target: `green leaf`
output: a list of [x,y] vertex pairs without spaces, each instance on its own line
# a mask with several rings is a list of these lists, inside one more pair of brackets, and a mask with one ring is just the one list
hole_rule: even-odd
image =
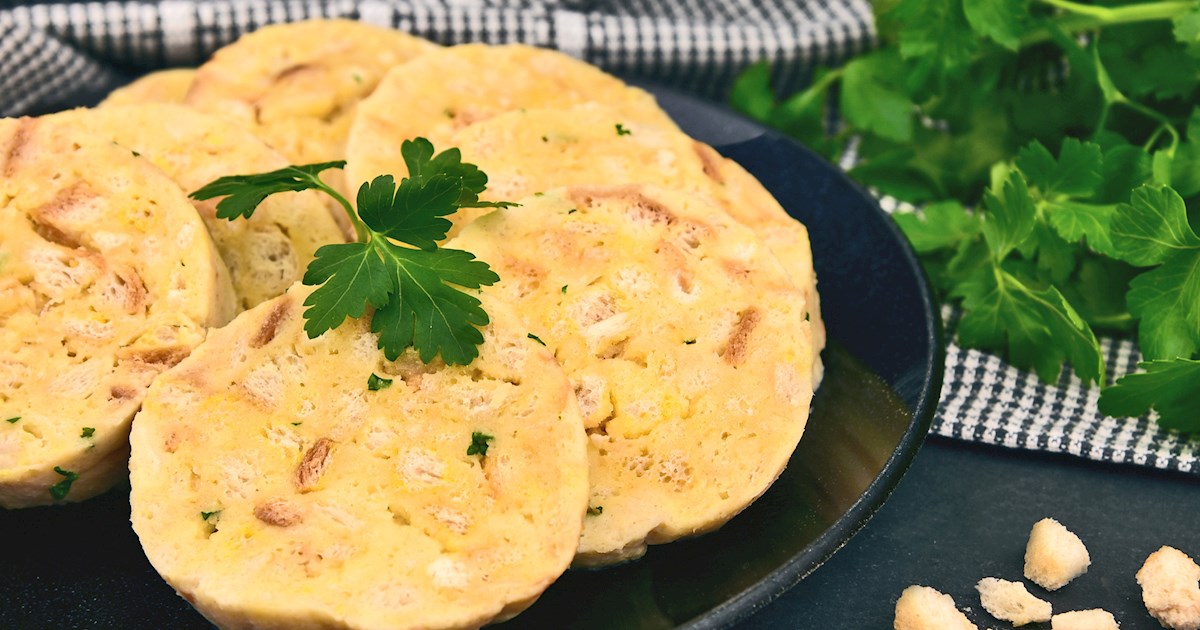
[[943,201],[925,206],[920,213],[896,213],[892,216],[918,253],[925,253],[941,249],[955,248],[961,240],[972,238],[982,231],[982,222],[978,216],[968,213],[958,201]]
[[983,232],[995,260],[1002,260],[1014,249],[1027,240],[1032,233],[1035,225],[1036,208],[1024,178],[1019,171],[1011,171],[1004,181],[1001,191],[997,194],[991,190],[985,191],[984,202],[987,211],[984,217]]
[[1109,204],[1129,201],[1131,191],[1141,185],[1149,182],[1151,178],[1151,162],[1149,154],[1140,147],[1126,144],[1106,149],[1103,156],[1101,176],[1101,183],[1093,198],[1096,202]]
[[216,216],[223,219],[250,218],[258,206],[266,197],[280,192],[299,191],[325,187],[318,174],[324,170],[344,168],[345,160],[288,167],[269,172],[249,175],[223,176],[188,195],[196,200],[205,200],[217,197],[227,197],[218,202]]
[[746,68],[735,80],[732,86],[729,98],[730,105],[736,110],[754,119],[765,122],[775,106],[775,96],[770,86],[770,68],[767,60],[762,60]]
[[1169,258],[1162,266],[1138,276],[1131,283],[1127,297],[1129,312],[1140,319],[1138,339],[1143,355],[1150,360],[1189,357],[1200,349],[1200,251],[1192,253],[1177,254]]
[[1078,248],[1065,240],[1047,223],[1040,221],[1035,224],[1033,235],[1033,240],[1035,244],[1036,262],[1037,269],[1042,273],[1042,277],[1048,279],[1050,283],[1055,284],[1065,283],[1076,267],[1076,256]]
[[1130,204],[1120,204],[1112,220],[1111,234],[1116,257],[1138,266],[1160,265],[1174,252],[1195,250],[1200,248],[1200,238],[1193,231],[1188,222],[1186,207],[1178,193],[1168,187],[1152,185],[1143,185],[1133,191]]
[[912,139],[916,108],[912,101],[894,86],[900,61],[891,56],[876,54],[857,58],[846,65],[843,70],[841,93],[841,110],[847,121],[855,127],[898,142],[908,142]]
[[82,427],[80,437],[84,439],[92,438],[94,437],[95,429],[94,427]]
[[1020,45],[1020,39],[1028,30],[1029,15],[1025,0],[963,0],[963,8],[966,19],[972,28],[981,35],[992,39],[1009,50],[1016,51]]
[[981,269],[957,287],[954,294],[963,299],[964,315],[959,324],[958,332],[960,340],[965,345],[1006,351],[1009,360],[1018,367],[1031,368],[1046,382],[1053,382],[1059,377],[1064,361],[1070,361],[1076,373],[1085,383],[1091,381],[1102,382],[1105,367],[1099,344],[1090,328],[1054,286],[1043,290],[1033,290],[1008,272],[991,265]]
[[1200,142],[1194,141],[1180,143],[1171,159],[1169,184],[1183,197],[1189,197],[1200,194]]
[[1045,209],[1047,221],[1063,239],[1071,243],[1077,243],[1085,239],[1089,247],[1097,252],[1111,256],[1114,251],[1110,236],[1110,227],[1112,219],[1116,212],[1116,205],[1101,205],[1067,201],[1060,201],[1047,204]]
[[461,152],[456,148],[447,149],[435,156],[433,145],[425,138],[404,141],[401,146],[401,152],[409,173],[408,179],[414,182],[423,182],[439,175],[459,179],[462,185],[461,196],[456,205],[462,207],[507,207],[515,204],[501,202],[478,202],[478,196],[486,189],[487,177],[475,164],[461,162]]
[[490,322],[478,299],[450,285],[472,288],[493,284],[500,279],[486,263],[476,260],[470,252],[448,249],[429,251],[410,249],[388,244],[380,247],[381,253],[389,262],[388,268],[393,276],[392,285],[398,287],[397,294],[384,306],[378,306],[371,323],[371,330],[379,334],[379,344],[389,359],[395,360],[407,346],[416,348],[422,361],[428,363],[439,354],[447,364],[469,364],[478,354],[477,346],[484,340],[478,328]]
[[480,432],[473,432],[470,445],[465,453],[469,456],[479,455],[486,458],[491,441],[495,439],[493,436]]
[[958,75],[964,71],[979,48],[980,42],[967,20],[961,0],[901,0],[890,13],[889,18],[899,25],[898,44],[899,53],[903,58],[916,60],[917,67],[912,74],[918,83],[929,77],[938,85],[944,85],[947,79]]
[[358,193],[357,206],[360,217],[371,230],[386,237],[427,250],[436,249],[438,241],[444,239],[452,223],[444,217],[457,211],[463,185],[460,179],[441,174],[405,182],[398,190],[391,175],[378,176],[368,184],[363,184]]
[[311,339],[343,323],[346,317],[357,318],[362,317],[368,304],[380,309],[388,303],[390,294],[396,291],[398,284],[371,243],[347,243],[321,246],[303,277],[303,283],[310,286],[321,285],[305,299],[305,329]]
[[1097,84],[1106,103],[1111,104],[1127,102],[1127,98],[1117,87],[1113,82],[1105,67],[1101,61],[1099,54],[1099,48],[1093,44],[1091,60],[1095,74]]
[[1161,427],[1187,432],[1200,431],[1200,361],[1182,358],[1141,362],[1138,367],[1145,371],[1124,376],[1114,385],[1103,390],[1098,402],[1099,410],[1106,415],[1120,417],[1134,417],[1143,415],[1153,407],[1159,414],[1158,422]]
[[1194,7],[1193,9],[1176,18],[1173,25],[1173,33],[1176,40],[1182,44],[1187,45],[1200,44],[1200,7]]
[[1063,141],[1058,159],[1053,158],[1048,150],[1036,140],[1021,149],[1016,159],[1016,165],[1023,173],[1031,186],[1036,187],[1044,198],[1059,195],[1086,197],[1095,193],[1101,182],[1102,153],[1099,146],[1070,138]]

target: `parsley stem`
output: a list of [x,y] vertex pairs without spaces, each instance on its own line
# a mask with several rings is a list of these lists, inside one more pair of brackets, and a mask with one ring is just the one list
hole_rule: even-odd
[[1095,30],[1103,26],[1172,19],[1186,13],[1194,4],[1189,1],[1166,1],[1115,7],[1107,7],[1081,4],[1067,0],[1037,0],[1043,4],[1056,7],[1069,13],[1054,19],[1054,24],[1049,28],[1039,28],[1030,32],[1020,39],[1019,47],[1024,48],[1054,39],[1054,32],[1065,32],[1071,34]]
[[1094,18],[1102,24],[1110,24],[1163,19],[1168,19],[1181,15],[1193,7],[1194,3],[1190,1],[1170,1],[1154,2],[1115,7],[1109,7],[1084,4],[1067,0],[1038,0],[1044,4],[1053,6],[1075,14],[1088,16]]
[[337,191],[321,180],[314,178],[313,180],[315,187],[333,197],[342,207],[350,219],[354,226],[358,242],[368,242],[370,235],[370,230],[360,218],[348,200]]

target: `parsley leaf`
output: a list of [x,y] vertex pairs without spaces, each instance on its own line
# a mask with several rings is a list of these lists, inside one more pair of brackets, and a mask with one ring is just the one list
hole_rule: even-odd
[[1063,141],[1057,160],[1040,142],[1035,141],[1021,149],[1016,158],[1015,165],[1028,179],[1031,186],[1037,187],[1044,198],[1057,195],[1076,196],[1087,196],[1093,194],[1101,182],[1102,153],[1100,147],[1094,144],[1081,142],[1073,138],[1068,138]]
[[470,444],[466,452],[467,456],[479,455],[486,458],[491,441],[495,439],[493,436],[479,432],[473,432]]
[[528,338],[543,346],[546,346],[546,343],[536,335],[532,333],[527,333],[527,338]]
[[203,520],[207,521],[214,516],[218,515],[224,510],[219,509],[211,511],[201,511],[200,514]]
[[1028,187],[1022,174],[1015,170],[1010,172],[998,191],[987,191],[984,196],[984,202],[987,210],[982,228],[986,240],[996,260],[1002,260],[1032,235],[1035,225],[1036,209]]
[[94,437],[95,429],[94,427],[86,427],[82,428],[80,437],[85,439]]
[[587,509],[587,516],[597,516],[602,514],[604,509],[603,506],[589,506]]
[[926,253],[938,250],[954,248],[962,241],[978,235],[982,229],[982,221],[977,215],[967,213],[962,204],[956,201],[943,201],[925,206],[920,213],[897,213],[892,216],[918,253]]
[[1028,27],[1029,18],[1024,0],[963,0],[963,11],[970,26],[981,35],[988,37],[1009,50],[1018,50],[1020,43],[1020,39]]
[[393,379],[388,379],[380,377],[373,373],[368,378],[367,386],[369,391],[377,391],[391,387],[393,383]]
[[15,416],[6,419],[6,422],[13,424],[21,420],[22,416]]
[[53,485],[49,488],[49,492],[53,499],[57,501],[63,500],[68,494],[72,486],[73,482],[79,479],[79,474],[72,471],[62,469],[61,467],[55,466],[53,471],[65,478],[63,480]]
[[624,136],[631,135],[633,132],[620,123],[615,123],[615,129],[618,136]]
[[1132,279],[1127,297],[1129,312],[1140,319],[1138,341],[1143,354],[1148,359],[1172,359],[1178,357],[1188,357],[1200,350],[1200,250],[1193,254],[1173,256],[1161,266]]
[[205,200],[217,197],[227,197],[216,204],[217,218],[233,220],[240,217],[249,218],[265,198],[275,193],[313,189],[332,190],[318,178],[323,170],[344,168],[345,160],[297,166],[290,166],[273,171],[259,174],[223,176],[190,194],[191,199]]
[[1182,198],[1172,188],[1153,185],[1144,185],[1134,190],[1129,204],[1121,204],[1113,218],[1112,229],[1116,257],[1138,266],[1162,264],[1172,253],[1200,249],[1200,238],[1192,230],[1188,222],[1186,207]]
[[1200,406],[1200,361],[1178,358],[1171,360],[1158,360],[1139,363],[1139,368],[1146,371],[1123,376],[1115,385],[1104,390],[1099,399],[1099,411],[1112,416],[1139,416],[1145,413],[1152,407],[1159,413],[1159,424],[1166,428],[1184,431],[1200,431],[1200,414],[1196,414]]
[[361,318],[372,308],[371,330],[379,335],[378,344],[388,359],[394,360],[407,348],[413,346],[426,364],[439,355],[447,364],[467,364],[478,355],[477,346],[484,340],[479,328],[489,322],[478,298],[463,291],[493,284],[500,279],[487,265],[468,252],[441,248],[436,243],[444,238],[452,223],[445,218],[463,207],[512,207],[513,203],[481,201],[478,196],[486,190],[487,177],[477,166],[463,162],[458,148],[436,153],[427,138],[405,141],[400,149],[410,175],[397,184],[391,175],[382,175],[359,187],[357,212],[343,196],[319,178],[321,170],[344,167],[344,161],[291,167],[263,174],[222,177],[190,195],[198,200],[227,195],[218,205],[218,216],[225,218],[250,217],[264,198],[277,192],[316,189],[329,194],[342,206],[355,226],[358,242],[325,245],[317,250],[303,277],[304,284],[317,287],[304,301],[305,330],[312,339],[341,324],[347,318]]

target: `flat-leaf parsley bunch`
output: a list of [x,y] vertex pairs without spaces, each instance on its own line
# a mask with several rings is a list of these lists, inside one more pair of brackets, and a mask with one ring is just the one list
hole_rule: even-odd
[[[943,297],[962,304],[959,341],[968,346],[1003,352],[1014,365],[1035,370],[1046,382],[1056,380],[1066,362],[1083,381],[1106,384],[1104,361],[1095,331],[1136,335],[1145,360],[1137,372],[1102,390],[1099,409],[1109,415],[1133,416],[1155,407],[1164,427],[1200,432],[1200,159],[1200,1],[1084,2],[1065,0],[890,0],[876,3],[881,47],[836,68],[818,70],[809,89],[777,102],[765,63],[752,67],[737,81],[730,99],[740,110],[798,137],[832,159],[854,142],[858,161],[849,174],[877,191],[922,207],[920,213],[895,215]],[[836,106],[841,127],[833,134],[823,126],[830,106]]]
[[513,203],[480,201],[479,196],[486,188],[487,176],[474,165],[462,162],[459,150],[454,148],[435,154],[432,144],[422,137],[402,143],[402,154],[410,175],[397,185],[392,175],[382,175],[359,187],[356,212],[347,199],[318,177],[325,170],[344,167],[344,161],[288,167],[267,173],[220,177],[190,195],[199,200],[224,197],[217,205],[217,216],[226,219],[249,218],[265,197],[280,192],[316,189],[333,197],[349,216],[358,237],[356,242],[325,245],[317,250],[303,277],[303,284],[317,287],[304,302],[305,330],[311,339],[341,324],[346,318],[361,318],[369,305],[374,311],[370,326],[387,358],[394,360],[408,347],[413,347],[426,364],[439,355],[446,364],[469,364],[478,354],[477,346],[484,340],[478,328],[490,321],[478,298],[461,290],[492,285],[500,279],[487,264],[468,252],[438,247],[452,225],[446,217],[465,207],[512,207]]

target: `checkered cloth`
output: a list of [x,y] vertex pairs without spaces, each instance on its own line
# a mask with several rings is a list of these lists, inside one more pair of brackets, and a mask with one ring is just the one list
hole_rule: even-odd
[[[315,17],[347,17],[405,30],[444,44],[477,41],[496,43],[517,41],[556,48],[622,75],[643,78],[722,100],[734,76],[750,63],[765,58],[772,61],[774,83],[784,94],[801,85],[813,66],[836,64],[873,44],[871,11],[864,0],[448,0],[216,0],[81,2],[0,3],[0,115],[38,113],[93,101],[146,70],[172,66],[195,66],[219,47],[264,24]],[[1096,460],[1122,462],[1199,473],[1200,440],[1189,441],[1158,428],[1152,418],[1118,419],[1101,417],[1096,410],[1097,392],[1066,373],[1052,386],[1043,385],[1033,374],[1016,370],[996,356],[948,344],[945,384],[933,430],[936,434],[1016,448],[1069,453]],[[1129,341],[1104,340],[1109,372],[1115,377],[1134,369],[1137,351]],[[956,313],[946,310],[947,330],[953,331]]]

